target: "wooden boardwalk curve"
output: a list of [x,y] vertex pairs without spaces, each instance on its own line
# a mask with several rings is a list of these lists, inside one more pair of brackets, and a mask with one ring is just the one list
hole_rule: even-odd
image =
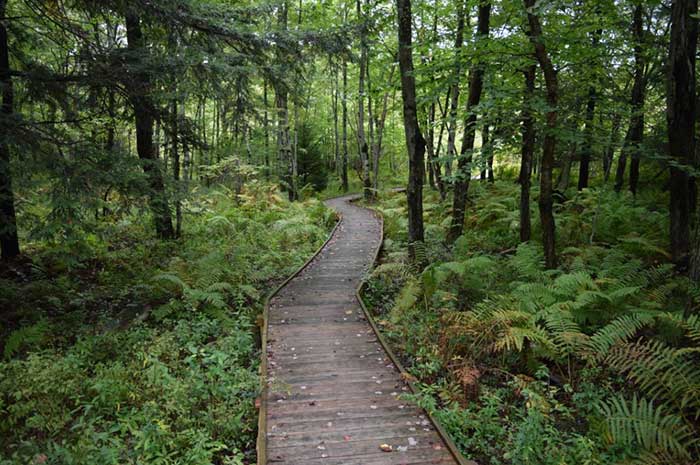
[[[425,412],[398,397],[410,390],[370,324],[356,296],[356,291],[363,277],[373,264],[382,239],[382,222],[373,212],[350,203],[352,196],[328,200],[326,204],[339,212],[342,218],[328,242],[313,259],[269,301],[266,340],[266,388],[263,394],[258,442],[259,464],[312,464],[377,465],[466,463],[441,436]],[[391,446],[391,453],[380,449],[383,444]]]

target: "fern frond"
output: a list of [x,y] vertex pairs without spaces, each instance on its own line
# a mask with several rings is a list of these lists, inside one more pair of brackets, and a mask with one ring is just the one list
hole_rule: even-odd
[[589,346],[592,352],[592,356],[593,360],[601,360],[607,355],[611,347],[627,341],[639,332],[639,330],[654,321],[654,318],[646,314],[632,314],[619,317],[597,331],[590,337]]
[[667,410],[661,405],[656,405],[644,398],[639,398],[635,395],[630,401],[621,396],[614,397],[607,402],[603,402],[598,405],[600,412],[603,416],[609,438],[613,442],[633,447],[642,447],[644,452],[648,454],[667,453],[676,458],[690,458],[689,446],[695,441],[693,429],[679,416]]

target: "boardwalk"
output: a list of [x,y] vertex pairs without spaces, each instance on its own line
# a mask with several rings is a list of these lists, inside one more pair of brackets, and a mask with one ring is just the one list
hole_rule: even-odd
[[457,463],[423,411],[398,397],[409,389],[378,341],[356,298],[355,291],[365,273],[370,267],[381,240],[381,224],[371,211],[350,204],[347,197],[331,200],[326,203],[342,214],[343,219],[331,239],[318,256],[271,300],[267,336],[268,386],[262,425],[266,433],[264,452],[268,464],[346,464],[350,465],[435,464]]

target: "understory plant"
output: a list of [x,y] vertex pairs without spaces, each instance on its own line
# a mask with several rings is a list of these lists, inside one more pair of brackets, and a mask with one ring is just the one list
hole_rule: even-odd
[[259,390],[257,320],[266,291],[298,266],[323,241],[335,217],[316,199],[294,204],[282,199],[273,186],[251,181],[239,194],[224,188],[201,191],[186,204],[183,237],[176,241],[161,241],[148,235],[148,219],[129,214],[116,223],[109,218],[75,250],[50,247],[41,242],[33,243],[35,261],[18,266],[3,276],[0,285],[0,307],[5,310],[0,342],[0,464],[7,464],[241,464],[253,462],[257,412],[254,405]]
[[700,409],[700,355],[697,289],[668,263],[664,233],[668,221],[652,204],[603,190],[585,190],[556,205],[561,263],[557,269],[546,271],[539,241],[519,243],[517,185],[504,181],[475,187],[464,233],[449,249],[442,240],[450,219],[437,196],[427,197],[426,218],[435,234],[425,243],[430,265],[418,273],[398,251],[404,244],[404,196],[390,194],[381,204],[389,239],[381,266],[371,275],[367,295],[380,323],[422,387],[414,399],[438,416],[467,457],[491,464],[606,464],[611,463],[692,464],[700,454],[698,422]]

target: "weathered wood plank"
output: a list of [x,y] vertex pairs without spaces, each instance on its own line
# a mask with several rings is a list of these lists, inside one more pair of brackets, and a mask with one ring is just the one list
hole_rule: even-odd
[[[342,220],[323,250],[270,301],[267,323],[267,390],[265,419],[266,455],[268,464],[347,464],[368,465],[457,464],[445,442],[421,409],[400,397],[410,389],[378,340],[356,297],[356,289],[371,267],[381,240],[381,223],[371,211],[356,206],[341,198],[327,203],[342,214]],[[392,453],[380,450],[382,443],[392,445]]]

